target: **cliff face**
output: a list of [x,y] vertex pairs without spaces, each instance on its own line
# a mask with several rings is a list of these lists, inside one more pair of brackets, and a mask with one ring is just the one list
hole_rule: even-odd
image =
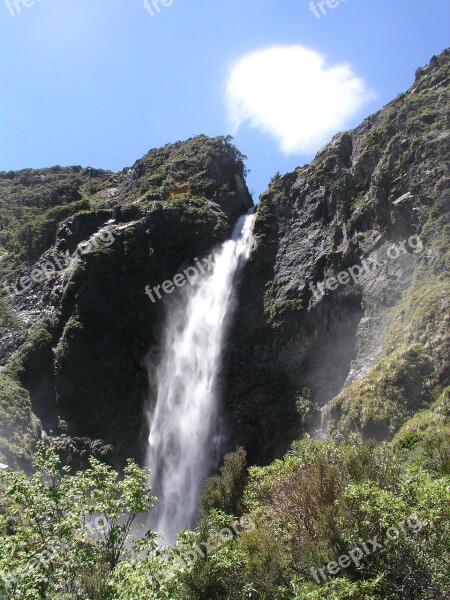
[[[131,168],[115,174],[86,169],[60,170],[58,179],[76,174],[74,201],[86,203],[86,210],[74,214],[57,227],[51,245],[37,260],[33,260],[33,239],[19,269],[13,264],[14,277],[8,277],[9,298],[3,300],[3,343],[2,402],[13,413],[17,403],[8,390],[19,388],[21,396],[22,425],[4,422],[0,435],[5,461],[26,460],[30,453],[31,442],[21,449],[17,439],[26,432],[29,441],[38,428],[33,412],[57,445],[80,460],[86,446],[120,464],[126,456],[139,456],[145,431],[142,426],[144,408],[148,397],[148,384],[144,361],[148,350],[158,353],[165,303],[155,296],[155,303],[145,294],[145,287],[160,285],[210,252],[211,248],[228,237],[236,219],[253,205],[245,184],[242,157],[226,138],[211,139],[200,137],[152,151]],[[49,198],[59,199],[52,180],[44,191],[35,188],[53,176],[53,170],[2,175],[11,199],[14,190],[26,180],[29,189],[20,189],[17,200],[18,209],[39,197],[38,215],[32,223],[44,219],[50,210]],[[12,232],[5,236],[5,251],[13,248],[16,241]]]
[[[252,461],[266,461],[281,453],[293,438],[305,431],[357,431],[380,438],[394,434],[418,409],[426,408],[448,383],[449,367],[447,258],[449,245],[449,86],[450,54],[447,50],[419,72],[412,88],[350,132],[339,134],[306,166],[284,176],[274,176],[258,207],[255,228],[255,248],[240,284],[239,304],[224,364],[223,395],[230,434],[229,445],[244,444]],[[139,457],[147,434],[141,423],[149,391],[144,357],[158,355],[167,298],[152,303],[143,288],[159,285],[203,257],[228,236],[235,221],[253,205],[244,180],[243,156],[224,138],[199,137],[149,152],[130,169],[117,173],[75,167],[0,173],[1,248],[0,274],[6,286],[0,302],[1,370],[0,377],[0,460],[13,465],[25,465],[42,426],[56,445],[80,464],[87,448],[120,465],[126,456]]]
[[288,441],[303,431],[357,430],[366,436],[381,438],[392,435],[413,413],[428,404],[449,381],[448,284],[446,271],[449,245],[449,95],[450,53],[446,51],[417,73],[413,87],[352,131],[337,135],[310,164],[282,177],[276,175],[258,206],[255,233],[257,245],[243,281],[240,308],[229,353],[227,398],[232,417],[230,425],[235,441],[246,445],[255,460],[268,460],[286,448]]

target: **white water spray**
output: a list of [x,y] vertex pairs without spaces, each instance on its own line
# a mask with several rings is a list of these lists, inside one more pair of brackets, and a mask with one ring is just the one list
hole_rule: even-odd
[[155,408],[149,419],[150,430],[147,463],[152,470],[152,491],[159,499],[159,503],[150,513],[150,525],[154,530],[164,532],[166,542],[172,542],[180,530],[193,526],[197,515],[198,497],[205,480],[217,466],[221,448],[221,437],[218,406],[219,395],[218,384],[227,329],[232,312],[236,277],[249,257],[251,252],[254,215],[248,215],[240,218],[233,232],[232,239],[224,243],[215,255],[214,268],[202,278],[198,284],[187,289],[183,304],[171,313],[167,324],[162,356],[156,371],[157,394]]

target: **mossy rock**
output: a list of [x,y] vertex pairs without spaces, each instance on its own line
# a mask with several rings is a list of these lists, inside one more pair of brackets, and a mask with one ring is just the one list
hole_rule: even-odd
[[444,474],[450,474],[450,385],[439,393],[429,409],[420,411],[405,423],[393,439],[393,444],[395,448],[404,454],[407,460],[417,462],[429,469],[435,470]]
[[433,370],[432,365],[427,355],[419,345],[411,346],[404,345],[388,356],[383,357],[370,372],[344,390],[330,402],[325,411],[325,417],[330,419],[329,425],[331,430],[339,429],[342,433],[357,431],[366,437],[382,440],[393,435],[408,418],[425,406],[430,397],[430,392],[427,388],[426,382]]
[[26,468],[30,466],[36,442],[40,434],[40,424],[32,410],[30,396],[27,390],[5,373],[0,373],[0,462],[4,462],[11,468]]

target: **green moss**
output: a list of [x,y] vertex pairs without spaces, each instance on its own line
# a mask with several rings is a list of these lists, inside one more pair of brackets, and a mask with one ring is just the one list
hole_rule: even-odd
[[365,141],[365,147],[368,151],[376,149],[379,149],[385,137],[386,131],[385,133],[385,128],[381,126],[378,126],[371,129],[367,135]]
[[83,264],[78,263],[72,272],[69,279],[66,284],[63,291],[61,302],[62,308],[66,307],[69,302],[73,300],[77,290],[84,279],[86,275],[86,270]]
[[264,311],[269,324],[275,329],[279,328],[283,324],[284,320],[288,314],[297,313],[303,310],[303,302],[302,298],[298,296],[298,291],[286,286],[290,283],[288,278],[282,280],[278,280],[269,284],[264,297]]
[[450,282],[432,275],[428,280],[416,283],[412,288],[405,293],[402,301],[394,313],[394,318],[386,336],[386,348],[395,349],[401,344],[418,345],[423,353],[427,355],[433,367],[429,384],[430,389],[437,385],[441,385],[446,376],[449,366],[448,345],[450,341],[447,318],[448,312],[448,300],[450,292]]
[[9,330],[18,331],[23,327],[20,321],[11,308],[6,300],[0,297],[0,331],[2,328],[6,328]]
[[435,204],[430,208],[429,213],[429,219],[433,219],[437,218],[438,214],[438,210]]
[[177,210],[179,221],[182,227],[188,229],[192,236],[201,239],[206,235],[211,236],[211,247],[219,241],[223,241],[227,236],[229,232],[229,225],[224,215],[213,210],[204,198],[195,198],[189,195],[184,196],[172,201]]
[[141,219],[145,214],[146,210],[143,205],[134,203],[123,207],[121,211],[121,215],[120,222],[129,222]]
[[448,208],[445,198],[440,204],[430,211],[428,219],[420,235],[421,239],[425,246],[424,250],[419,257],[417,272],[417,277],[424,280],[428,280],[435,275],[440,279],[445,278],[446,271],[450,260],[450,226],[448,223]]
[[172,193],[175,197],[180,191],[209,199],[227,198],[235,192],[236,181],[235,176],[239,173],[243,178],[246,172],[244,162],[246,158],[232,145],[230,136],[224,137],[209,138],[203,135],[199,135],[186,141],[167,145],[159,149],[152,149],[134,165],[133,169],[139,176],[133,184],[127,188],[126,194],[120,193],[116,200],[129,202],[140,198],[146,201],[168,200]]
[[267,245],[274,238],[274,228],[277,227],[272,205],[268,196],[262,196],[261,201],[257,208],[255,219],[253,236],[254,242],[254,253],[260,260],[260,253],[263,253]]
[[0,264],[0,275],[3,279],[7,278],[21,266],[31,264],[54,243],[56,232],[61,222],[80,211],[90,206],[86,199],[63,206],[52,207],[40,213],[36,208],[23,207],[16,212],[20,215],[20,223],[16,223],[14,219],[9,219],[8,226],[2,232],[6,241],[4,248],[6,252],[4,259]]
[[446,280],[444,271],[449,249],[449,234],[443,222],[444,217],[431,216],[420,237],[425,249],[418,255],[413,284],[405,293],[393,315],[392,323],[386,333],[383,343],[385,350],[384,355],[366,375],[346,388],[330,403],[326,413],[330,418],[330,426],[345,431],[356,430],[379,439],[396,433],[406,420],[413,416],[414,412],[425,407],[433,398],[435,391],[448,383],[450,334],[448,327],[448,299],[450,295],[450,282]]
[[93,191],[106,185],[112,174],[105,171],[96,171],[79,167],[53,167],[48,169],[27,169],[15,172],[0,172],[0,252],[4,257],[0,264],[0,276],[3,280],[22,265],[31,263],[53,243],[57,227],[63,220],[81,210],[89,208],[89,197]]
[[0,462],[6,462],[11,468],[24,467],[30,463],[39,432],[39,422],[32,411],[29,393],[8,375],[3,372],[0,376]]
[[9,376],[23,384],[34,374],[38,373],[42,367],[42,355],[51,353],[53,337],[43,325],[37,325],[32,331],[25,343],[14,356],[12,360],[6,367],[4,372]]
[[[417,85],[413,93],[402,94],[384,110],[382,121],[368,132],[364,141],[363,152],[367,154],[372,154],[376,156],[389,155],[390,167],[407,170],[413,153],[420,151],[419,144],[423,144],[423,136],[429,134],[433,136],[437,132],[446,131],[446,116],[445,111],[441,111],[437,108],[441,91],[440,86],[431,86],[428,82],[428,86]],[[411,146],[405,144],[400,147],[397,143],[404,136],[398,131],[406,131],[411,138]],[[450,68],[450,62],[442,66],[441,75],[444,79]]]
[[346,388],[329,404],[326,411],[330,419],[331,428],[346,432],[356,430],[369,437],[383,439],[394,434],[404,422],[429,401],[431,393],[426,384],[433,368],[428,356],[419,344],[412,346],[405,344],[381,359],[369,373]]
[[58,370],[60,364],[67,360],[70,355],[71,347],[72,344],[84,335],[85,328],[82,323],[73,318],[68,321],[65,327],[63,335],[58,344],[56,352],[56,356],[55,369]]
[[442,474],[450,474],[450,385],[438,394],[437,398],[429,409],[420,411],[405,423],[393,439],[393,447],[404,453],[407,460],[419,463],[427,469],[434,470]]

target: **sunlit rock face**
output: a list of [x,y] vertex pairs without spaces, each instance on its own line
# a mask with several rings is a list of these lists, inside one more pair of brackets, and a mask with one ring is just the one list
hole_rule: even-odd
[[382,438],[391,435],[409,416],[432,399],[436,392],[449,382],[446,264],[448,257],[449,177],[447,161],[450,145],[448,122],[450,54],[447,50],[417,74],[413,87],[352,131],[339,134],[319,152],[312,163],[282,177],[274,177],[258,208],[255,226],[256,248],[246,269],[239,309],[228,357],[227,397],[234,441],[245,445],[254,460],[268,460],[285,450],[291,439],[306,431],[320,435],[328,430],[359,431],[365,436]]

